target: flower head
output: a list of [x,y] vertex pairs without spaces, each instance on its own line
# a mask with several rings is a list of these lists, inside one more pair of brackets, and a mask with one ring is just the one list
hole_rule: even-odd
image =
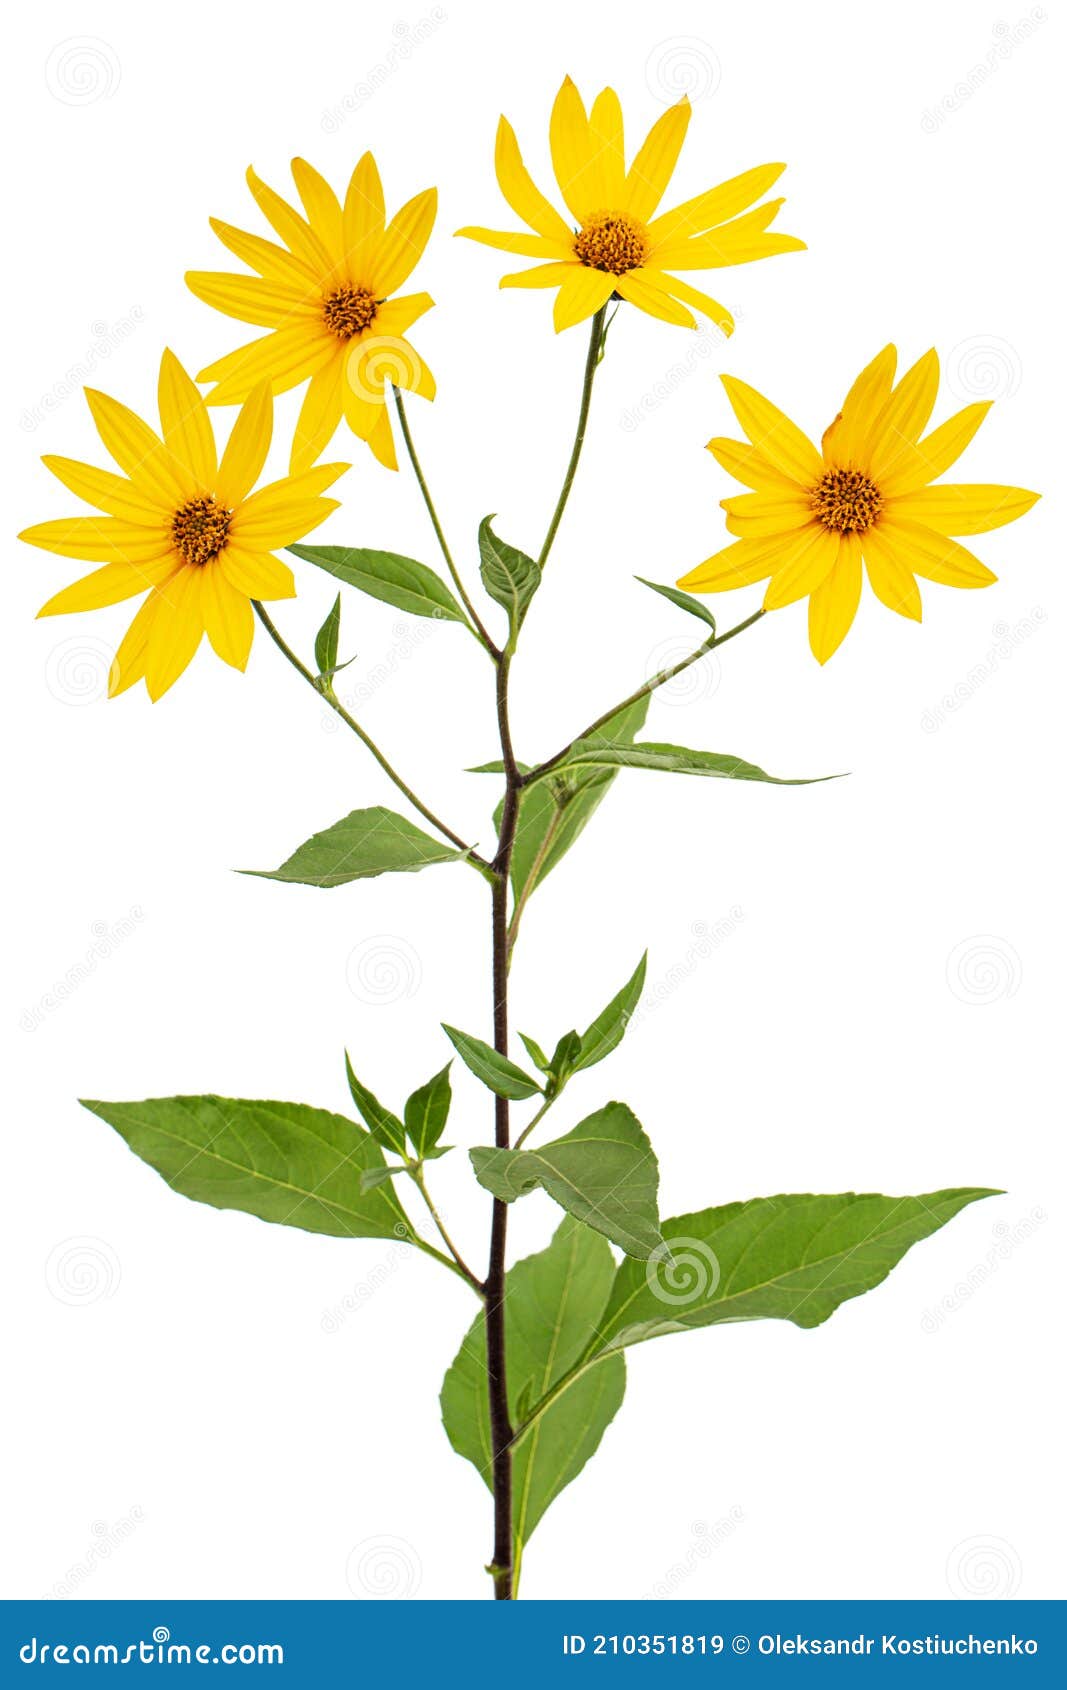
[[381,180],[373,156],[367,152],[355,167],[342,205],[322,176],[301,158],[291,162],[304,217],[249,170],[246,177],[255,200],[283,246],[211,218],[215,233],[256,275],[189,271],[185,280],[195,295],[227,315],[270,331],[206,367],[197,379],[218,384],[208,396],[209,404],[240,403],[266,377],[276,394],[309,382],[293,442],[291,471],[307,471],[325,449],[343,418],[386,467],[396,469],[396,454],[385,400],[389,383],[434,398],[434,377],[405,336],[410,326],[434,304],[426,292],[394,298],[423,254],[436,216],[436,189],[416,194],[387,225]]
[[688,126],[691,108],[685,97],[659,117],[627,170],[625,162],[622,113],[618,97],[611,88],[601,91],[587,115],[577,88],[568,76],[556,97],[549,126],[552,160],[560,192],[574,223],[569,223],[538,190],[524,166],[511,124],[501,116],[496,143],[496,174],[505,200],[534,233],[509,233],[468,226],[457,233],[494,247],[542,261],[534,268],[502,277],[501,287],[559,288],[553,313],[557,332],[591,317],[614,296],[626,300],[655,317],[686,327],[696,327],[690,307],[705,313],[726,335],[733,331],[733,318],[719,302],[668,272],[726,267],[805,247],[796,237],[766,232],[784,201],[779,199],[745,212],[782,175],[784,164],[757,167],[656,217],[657,209],[673,174]]
[[253,636],[252,601],[295,596],[293,572],[271,553],[304,536],[339,505],[321,495],[349,465],[324,465],[252,490],[264,465],[273,432],[270,383],[262,380],[240,410],[220,462],[205,401],[174,355],[166,350],[160,367],[159,398],[162,438],[123,405],[101,393],[85,390],[97,429],[123,476],[64,458],[47,456],[42,461],[70,490],[104,514],[47,522],[23,531],[20,538],[43,549],[104,565],[48,600],[39,616],[97,609],[148,592],[115,657],[108,691],[113,697],[144,677],[150,697],[157,700],[187,668],[205,633],[218,655],[236,669],[245,669]]
[[681,588],[714,593],[769,579],[763,606],[770,611],[809,597],[809,643],[820,664],[828,661],[851,627],[860,599],[863,565],[875,597],[898,614],[919,621],[923,610],[916,577],[957,588],[977,588],[993,583],[997,577],[952,536],[976,534],[1011,522],[1029,510],[1039,495],[1011,486],[980,484],[933,484],[961,455],[990,408],[990,402],[973,403],[924,435],[938,392],[939,370],[936,352],[931,349],[894,385],[897,349],[888,345],[860,374],[823,439],[821,452],[782,412],[741,380],[721,378],[747,440],[712,439],[707,447],[730,474],[754,491],[722,500],[729,532],[740,537],[678,581]]

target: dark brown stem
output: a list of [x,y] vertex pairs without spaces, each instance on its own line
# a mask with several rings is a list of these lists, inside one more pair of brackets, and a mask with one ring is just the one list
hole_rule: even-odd
[[[507,1218],[507,1203],[494,1199],[488,1272],[485,1280],[487,1367],[494,1507],[494,1543],[491,1567],[495,1600],[513,1599],[512,1434],[507,1387],[505,1303]],[[497,712],[506,781],[506,789],[495,858],[492,865],[492,962],[494,1047],[502,1056],[508,1053],[508,890],[511,858],[518,816],[520,780],[512,746],[508,710],[509,653],[499,655],[497,671]],[[499,1095],[495,1100],[495,1143],[500,1149],[510,1147],[509,1101]]]

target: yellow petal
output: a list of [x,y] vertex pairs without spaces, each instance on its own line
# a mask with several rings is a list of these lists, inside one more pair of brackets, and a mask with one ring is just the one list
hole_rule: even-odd
[[429,399],[435,396],[436,386],[432,373],[411,343],[402,336],[372,336],[352,345],[346,364],[345,381],[349,389],[360,398],[380,403],[386,387],[390,384],[419,394]]
[[[840,413],[824,434],[822,444],[824,460],[834,467],[857,466],[862,445],[875,419],[883,409],[891,391],[896,365],[896,348],[891,344],[884,347],[859,375],[847,394]],[[862,467],[868,467],[865,459]]]
[[560,332],[594,315],[610,299],[619,278],[581,265],[570,269],[561,286],[554,305],[554,323],[556,331]]
[[588,118],[588,137],[590,153],[589,181],[593,195],[604,206],[621,203],[625,177],[623,115],[618,97],[614,90],[606,88],[595,99]]
[[683,269],[697,267],[697,263],[689,264],[682,262],[686,253],[699,253],[705,249],[715,251],[732,241],[765,232],[785,201],[779,197],[698,236],[661,237],[652,244],[652,256],[657,263],[671,264]]
[[275,599],[296,597],[295,579],[290,568],[267,552],[258,552],[229,543],[218,559],[221,568],[231,585],[250,599]]
[[432,231],[437,209],[437,189],[431,188],[416,196],[401,208],[384,233],[374,250],[368,254],[369,280],[376,294],[384,298],[404,283],[421,257]]
[[203,568],[190,566],[179,571],[161,594],[149,633],[145,669],[146,685],[151,698],[156,702],[182,674],[196,653],[203,635],[202,595]]
[[730,336],[734,330],[734,319],[728,310],[712,297],[675,276],[668,275],[664,277],[664,287],[675,298],[707,315],[716,328],[725,336]]
[[671,179],[686,133],[691,113],[688,97],[684,96],[679,102],[670,108],[656,121],[634,159],[626,179],[622,208],[645,223],[652,217]]
[[862,584],[861,546],[855,534],[844,534],[840,538],[837,560],[821,584],[809,599],[808,625],[810,647],[820,664],[825,664],[838,648],[851,627],[859,602]]
[[213,491],[217,470],[216,446],[212,427],[202,395],[172,352],[167,348],[163,354],[159,375],[158,400],[164,440],[173,460],[182,469],[191,495]]
[[376,458],[384,467],[395,471],[397,467],[397,459],[388,410],[383,404],[379,410],[377,421],[367,437],[367,443]]
[[261,508],[249,514],[250,502],[234,514],[230,531],[237,547],[253,551],[267,551],[287,546],[321,524],[339,505],[339,501],[325,498],[294,498],[265,509]]
[[428,293],[419,293],[390,300],[379,306],[374,320],[373,331],[384,336],[402,336],[423,315],[434,306],[434,301]]
[[491,230],[476,226],[467,226],[455,231],[457,237],[469,238],[490,247],[523,256],[541,258],[547,260],[565,260],[573,258],[573,235],[566,241],[561,240],[551,241],[540,235]]
[[576,87],[570,77],[566,77],[556,97],[551,113],[549,136],[553,167],[564,201],[579,223],[584,222],[590,211],[596,209],[591,200],[593,186],[590,169],[588,123],[583,103]]
[[299,474],[291,474],[265,486],[243,502],[238,514],[242,523],[248,518],[256,518],[275,513],[291,502],[320,497],[351,466],[343,462],[314,466]]
[[943,484],[892,497],[888,502],[886,514],[892,518],[910,519],[948,535],[969,535],[994,529],[1017,519],[1031,509],[1041,495],[1015,487],[987,484]]
[[707,449],[727,472],[742,483],[758,490],[766,489],[799,498],[803,489],[795,479],[784,476],[781,470],[764,454],[751,445],[718,436],[707,443]]
[[556,262],[540,265],[525,271],[506,274],[500,279],[499,286],[503,288],[542,288],[560,286],[578,271],[586,269],[577,261],[567,263]]
[[918,621],[922,620],[921,594],[914,576],[897,554],[893,546],[884,536],[882,529],[876,525],[862,534],[861,545],[869,581],[875,594],[886,607],[905,617]]
[[902,449],[890,472],[883,475],[880,486],[883,493],[895,496],[932,482],[954,464],[972,438],[991,407],[992,401],[981,401],[968,406],[948,419],[915,444]]
[[764,609],[769,610],[779,609],[817,591],[837,562],[840,548],[839,536],[826,529],[822,524],[811,524],[799,534],[777,564],[764,596]]
[[149,638],[161,597],[160,590],[154,589],[136,613],[114,657],[109,675],[108,697],[116,697],[144,677]]
[[614,278],[614,290],[624,299],[656,318],[687,328],[695,328],[696,324],[691,312],[676,300],[661,286],[657,286],[653,278],[659,278],[660,272],[637,269]]
[[310,226],[336,265],[340,265],[343,256],[342,211],[336,195],[321,174],[302,158],[294,158],[291,162],[292,174]]
[[290,471],[297,475],[309,469],[333,437],[342,418],[342,383],[344,378],[345,360],[344,355],[338,355],[312,377],[305,396],[295,430],[290,461]]
[[766,539],[740,539],[703,562],[677,582],[678,586],[691,591],[719,592],[750,585],[769,577],[789,550],[792,536],[785,535]]
[[96,427],[107,450],[145,497],[174,511],[184,502],[186,495],[184,479],[162,442],[146,424],[124,405],[102,393],[87,388],[85,392]]
[[273,423],[273,403],[269,381],[260,381],[243,405],[233,426],[219,469],[217,479],[217,494],[222,503],[231,508],[238,506],[246,497],[262,471],[271,443]]
[[290,251],[309,268],[318,279],[330,276],[333,266],[328,250],[306,222],[273,190],[260,180],[250,166],[245,176],[258,206]]
[[60,555],[87,561],[101,561],[134,564],[149,562],[167,553],[171,546],[170,526],[161,524],[153,529],[103,515],[50,521],[22,531],[19,538],[25,542]]
[[173,505],[142,493],[131,481],[95,467],[61,457],[46,454],[41,461],[65,486],[79,497],[112,516],[140,526],[157,526],[173,517]]
[[735,266],[790,252],[806,250],[806,244],[796,237],[775,233],[731,234],[715,231],[709,234],[683,242],[674,242],[656,248],[651,256],[655,263],[665,268],[685,271]]
[[918,576],[941,584],[964,589],[983,587],[995,582],[997,577],[968,550],[952,539],[918,523],[883,517],[877,525],[880,538],[893,547],[902,563]]
[[939,366],[936,351],[932,348],[904,375],[878,414],[864,440],[862,449],[869,463],[871,476],[877,483],[891,472],[902,451],[914,445],[926,426],[936,400],[939,381]]
[[338,341],[321,325],[314,327],[288,325],[237,349],[201,371],[198,379],[202,382],[214,381],[218,384],[208,396],[208,404],[231,405],[243,401],[261,381],[269,378],[274,394],[287,391],[312,375],[336,354]]
[[186,284],[196,297],[228,316],[252,324],[275,328],[295,320],[321,320],[321,301],[311,287],[301,290],[284,283],[223,273],[190,271],[185,274]]
[[306,264],[284,248],[215,218],[210,218],[210,226],[226,247],[262,277],[304,293],[316,286],[316,273]]
[[748,171],[683,203],[649,224],[649,236],[655,245],[700,234],[735,217],[770,188],[786,168],[783,164],[768,164]]
[[356,280],[356,272],[350,268],[359,264],[365,251],[369,251],[379,239],[384,229],[386,209],[380,176],[373,156],[368,152],[363,155],[354,169],[346,194],[343,215],[343,237],[346,256],[350,269],[350,279]]
[[814,485],[823,473],[822,459],[811,442],[786,415],[754,389],[734,377],[722,376],[721,380],[738,420],[754,446],[785,476],[807,487]]
[[534,184],[524,165],[514,132],[507,119],[501,116],[496,139],[495,166],[498,183],[505,199],[518,216],[535,232],[552,243],[565,247],[573,243],[573,232],[552,205]]
[[250,599],[233,586],[217,562],[212,560],[202,568],[202,605],[203,623],[212,646],[222,660],[241,671],[246,667],[254,631],[254,621]]
[[805,528],[812,520],[811,504],[799,496],[799,490],[791,485],[779,484],[783,490],[776,493],[760,492],[728,498],[719,502],[728,515],[727,526],[729,532],[740,537],[757,537]]
[[39,617],[99,609],[118,603],[168,581],[182,567],[180,561],[172,552],[151,562],[113,562],[72,584],[48,600],[38,613]]

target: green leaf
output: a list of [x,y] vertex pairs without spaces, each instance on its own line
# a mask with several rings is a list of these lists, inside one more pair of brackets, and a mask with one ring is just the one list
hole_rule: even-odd
[[405,1104],[404,1121],[407,1134],[419,1158],[425,1158],[436,1146],[446,1125],[451,1104],[450,1063],[448,1063],[422,1087],[413,1092]]
[[576,1030],[572,1030],[560,1037],[555,1049],[549,1066],[550,1082],[546,1095],[556,1096],[575,1070],[581,1050],[581,1037]]
[[550,1070],[550,1063],[545,1053],[533,1038],[520,1032],[519,1036],[535,1066],[544,1074],[548,1074]]
[[[722,754],[653,742],[635,744],[600,741],[576,741],[562,762],[540,780],[551,779],[552,775],[573,770],[635,768],[710,777],[788,785],[811,784],[836,777],[783,778],[771,776],[757,766],[729,754]],[[536,790],[539,781],[526,791]]]
[[507,610],[512,637],[520,629],[530,603],[541,582],[541,570],[534,559],[500,540],[491,527],[492,516],[485,518],[480,525],[478,538],[481,563],[480,573],[484,587],[491,598]]
[[[507,1275],[504,1301],[507,1324],[509,1407],[514,1425],[526,1418],[521,1408],[543,1397],[594,1340],[612,1280],[613,1262],[609,1246],[595,1232],[565,1218],[548,1248],[517,1263]],[[514,1539],[516,1560],[552,1501],[575,1478],[593,1454],[621,1404],[625,1386],[624,1357],[614,1354],[562,1393],[515,1448],[513,1457]],[[491,1490],[491,1443],[486,1392],[486,1356],[484,1314],[478,1314],[443,1381],[441,1404],[444,1427],[454,1450],[473,1464]]]
[[395,1193],[387,1187],[369,1193],[360,1189],[363,1172],[383,1166],[379,1146],[355,1123],[335,1113],[287,1102],[239,1100],[210,1096],[184,1096],[118,1103],[84,1100],[84,1106],[114,1127],[138,1156],[152,1166],[180,1195],[218,1208],[240,1210],[267,1221],[340,1237],[412,1237],[412,1231]]
[[[615,777],[615,769],[576,768],[565,772],[556,782],[545,780],[523,789],[511,863],[512,888],[516,901],[527,899],[573,845],[600,804]],[[617,712],[603,730],[613,743],[628,743],[644,723],[648,707],[647,696]]]
[[636,1008],[644,985],[647,963],[646,951],[628,982],[597,1017],[582,1037],[580,1054],[574,1065],[574,1071],[579,1071],[600,1062],[617,1047],[626,1032],[628,1023]]
[[446,1024],[442,1024],[447,1035],[468,1068],[496,1095],[515,1101],[523,1100],[539,1092],[541,1088],[518,1066],[498,1053],[487,1043]]
[[407,1173],[407,1168],[402,1165],[392,1165],[365,1170],[361,1177],[361,1191],[365,1193],[373,1190],[399,1176]]
[[912,1197],[792,1194],[729,1204],[665,1221],[662,1231],[671,1257],[655,1256],[640,1267],[629,1261],[621,1263],[600,1328],[599,1349],[610,1350],[667,1333],[738,1320],[785,1319],[804,1329],[820,1325],[844,1302],[879,1285],[912,1245],[934,1233],[969,1203],[998,1193],[984,1188],[960,1188]]
[[358,1080],[346,1050],[345,1056],[346,1074],[351,1096],[367,1129],[378,1142],[398,1155],[403,1155],[405,1150],[405,1134],[403,1125],[395,1115],[381,1104],[371,1091]]
[[369,809],[356,810],[328,828],[310,837],[275,871],[238,871],[262,878],[321,887],[333,887],[388,872],[413,871],[435,864],[465,859],[465,853],[435,840],[397,813],[378,805]]
[[336,671],[341,611],[341,595],[338,594],[332,607],[316,635],[314,648],[316,664],[320,677],[328,678]]
[[497,1198],[510,1203],[539,1186],[572,1215],[603,1234],[631,1256],[644,1259],[663,1249],[657,1209],[658,1167],[653,1149],[639,1122],[627,1106],[614,1101],[584,1120],[572,1132],[535,1150],[471,1149],[470,1154],[477,1179]]
[[716,628],[715,618],[706,605],[699,599],[673,586],[657,583],[639,576],[636,579],[651,590],[667,599],[678,607],[701,620],[710,627],[713,634]]
[[419,616],[451,620],[469,625],[462,609],[442,579],[428,566],[402,555],[372,549],[294,545],[286,548],[296,556],[318,566],[337,579],[405,612]]

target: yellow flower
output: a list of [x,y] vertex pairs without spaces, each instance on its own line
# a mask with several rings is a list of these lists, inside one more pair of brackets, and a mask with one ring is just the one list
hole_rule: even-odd
[[85,390],[96,426],[123,476],[61,457],[46,456],[42,461],[71,491],[106,515],[46,522],[22,532],[20,538],[43,549],[104,565],[50,599],[38,614],[43,616],[102,608],[149,590],[115,657],[108,692],[114,697],[143,677],[154,701],[185,671],[205,633],[218,655],[235,669],[245,669],[253,634],[252,600],[293,597],[296,589],[290,568],[270,554],[314,529],[339,503],[319,496],[349,465],[329,464],[272,483],[250,494],[266,458],[272,435],[272,401],[269,383],[263,380],[241,408],[220,463],[205,401],[172,353],[163,352],[158,390],[163,439],[124,406],[100,392]]
[[390,298],[409,276],[424,251],[436,217],[436,189],[426,190],[407,202],[387,226],[381,179],[370,152],[355,167],[342,205],[321,175],[302,159],[292,160],[292,173],[307,217],[303,217],[248,169],[247,180],[259,208],[284,243],[284,247],[211,218],[211,226],[224,244],[258,274],[189,272],[185,279],[195,295],[229,316],[268,328],[270,332],[209,365],[197,379],[218,384],[208,396],[209,404],[232,404],[244,400],[261,380],[269,378],[275,395],[309,381],[294,439],[290,469],[297,474],[309,469],[332,439],[342,417],[386,467],[396,469],[396,456],[386,402],[387,383],[434,398],[434,377],[404,335],[434,303],[427,293]]
[[937,352],[930,350],[894,385],[896,349],[890,344],[861,372],[823,439],[821,452],[780,410],[743,382],[724,376],[722,380],[747,442],[713,438],[707,445],[720,464],[753,492],[721,500],[730,533],[741,537],[682,578],[679,587],[713,593],[769,579],[763,607],[771,611],[809,596],[809,639],[814,656],[824,664],[848,634],[860,600],[863,564],[876,598],[901,615],[920,621],[922,612],[917,577],[957,588],[977,588],[995,582],[996,576],[951,536],[976,534],[1011,522],[1029,510],[1040,495],[1006,485],[931,484],[955,462],[977,431],[992,402],[974,402],[925,435],[939,387]]
[[557,332],[593,316],[612,296],[626,300],[657,318],[686,327],[697,326],[688,306],[704,313],[728,335],[734,321],[721,303],[667,272],[719,268],[805,247],[796,237],[766,232],[784,201],[779,199],[739,216],[776,182],[785,167],[776,163],[755,168],[656,217],[655,213],[672,176],[688,127],[690,107],[685,97],[658,119],[627,171],[625,166],[622,113],[617,93],[607,88],[597,96],[588,117],[575,84],[566,78],[554,103],[550,124],[552,162],[562,197],[578,227],[571,227],[534,184],[524,165],[511,124],[501,116],[496,141],[496,175],[505,200],[534,233],[509,233],[468,226],[457,233],[496,248],[543,260],[539,266],[502,277],[501,287],[559,287],[553,315]]

